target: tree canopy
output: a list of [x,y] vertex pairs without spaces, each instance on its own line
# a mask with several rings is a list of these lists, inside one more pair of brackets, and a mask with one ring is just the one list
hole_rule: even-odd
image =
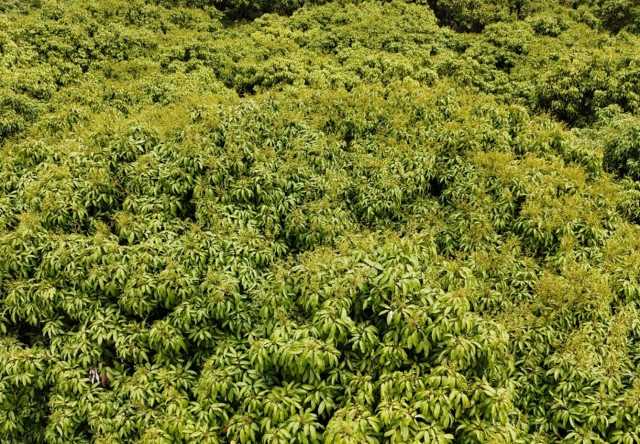
[[327,1],[279,0],[0,0],[0,443],[202,444],[597,443],[640,443],[640,43],[640,3],[636,0],[542,2],[534,0]]

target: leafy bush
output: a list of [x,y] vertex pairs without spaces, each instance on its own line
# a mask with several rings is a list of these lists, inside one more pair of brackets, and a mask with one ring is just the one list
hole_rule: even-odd
[[484,27],[489,24],[499,22],[508,22],[517,19],[524,7],[529,3],[527,0],[501,1],[461,0],[432,0],[429,3],[443,25],[448,26],[457,31],[466,32],[481,32]]
[[569,28],[569,24],[561,17],[550,14],[546,15],[539,15],[532,17],[529,21],[533,29],[537,34],[555,37],[559,36],[561,33]]
[[623,29],[635,32],[640,31],[640,3],[635,0],[590,0],[586,1],[578,0],[572,0],[568,3],[578,10],[583,16],[587,15],[589,21],[596,20],[598,26],[616,33]]
[[609,118],[606,126],[603,126],[600,130],[604,145],[604,168],[613,173],[620,178],[629,178],[635,181],[640,180],[640,169],[638,163],[640,156],[640,134],[638,131],[638,119],[619,112]]
[[564,56],[554,68],[546,73],[539,82],[537,99],[539,106],[549,109],[555,114],[564,119],[582,126],[587,124],[595,118],[598,110],[613,105],[618,105],[628,112],[636,112],[640,103],[638,76],[638,58],[631,58],[617,59],[608,51],[592,51],[592,55],[580,57],[570,56]]

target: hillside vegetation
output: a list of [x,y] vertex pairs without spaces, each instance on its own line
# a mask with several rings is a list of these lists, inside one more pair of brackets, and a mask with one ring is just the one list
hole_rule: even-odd
[[640,35],[639,0],[446,0],[377,2],[301,0],[0,0],[0,443],[202,444],[640,443]]

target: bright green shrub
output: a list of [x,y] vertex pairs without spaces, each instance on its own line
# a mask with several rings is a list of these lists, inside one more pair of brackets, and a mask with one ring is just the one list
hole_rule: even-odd
[[[25,429],[22,436],[57,442],[98,434],[114,442],[161,436],[194,441],[200,436],[243,441],[283,439],[304,441],[311,431],[296,425],[299,420],[315,428],[317,438],[349,443],[353,434],[400,443],[411,437],[477,442],[512,437],[538,425],[517,422],[518,410],[561,426],[553,406],[561,393],[535,399],[549,407],[538,411],[527,408],[537,372],[514,366],[520,349],[548,355],[547,336],[512,348],[501,325],[474,314],[473,309],[500,310],[507,326],[522,303],[539,306],[541,321],[565,342],[574,336],[562,327],[575,316],[599,316],[607,322],[614,320],[599,301],[582,302],[583,294],[606,295],[600,287],[576,287],[573,259],[564,252],[567,228],[575,233],[574,249],[598,248],[617,223],[597,199],[607,185],[597,183],[591,199],[583,169],[535,157],[535,153],[554,156],[566,137],[529,121],[522,109],[496,109],[489,103],[465,109],[466,95],[428,91],[409,82],[344,94],[300,89],[206,110],[174,141],[144,128],[131,128],[119,137],[90,135],[85,153],[40,145],[24,146],[2,165],[6,177],[21,171],[10,202],[24,214],[10,219],[3,246],[5,329],[23,322],[33,331],[32,339],[5,344],[5,363],[34,352],[30,380],[9,383],[24,388],[15,404],[5,404],[6,411],[22,413],[5,421],[5,431]],[[538,269],[537,261],[508,248],[504,237],[521,241],[524,248],[553,255],[548,260],[570,261],[560,275]],[[544,292],[545,279],[569,280],[577,293],[560,302]],[[354,234],[359,222],[381,227],[401,227],[408,234]],[[45,395],[51,413],[23,410]],[[509,195],[528,196],[534,188],[539,195],[512,207]],[[630,383],[616,381],[608,396],[626,393]],[[423,198],[436,181],[443,183],[440,197]],[[493,210],[481,207],[486,198],[502,202]],[[542,372],[563,367],[548,357]],[[484,254],[495,249],[499,268]],[[344,107],[356,115],[337,120]],[[545,144],[540,145],[540,131],[549,131]],[[59,288],[60,277],[76,284]],[[106,216],[114,221],[112,230],[101,221]],[[493,177],[491,188],[476,188]],[[600,431],[606,438],[618,428]],[[4,377],[21,374],[17,367]]]

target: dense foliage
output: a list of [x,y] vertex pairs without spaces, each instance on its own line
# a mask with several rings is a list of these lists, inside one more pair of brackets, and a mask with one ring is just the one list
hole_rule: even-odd
[[452,0],[379,2],[64,0],[1,0],[0,29],[0,443],[461,443],[640,443],[640,129],[640,39],[636,36],[637,2],[624,0],[548,3]]

